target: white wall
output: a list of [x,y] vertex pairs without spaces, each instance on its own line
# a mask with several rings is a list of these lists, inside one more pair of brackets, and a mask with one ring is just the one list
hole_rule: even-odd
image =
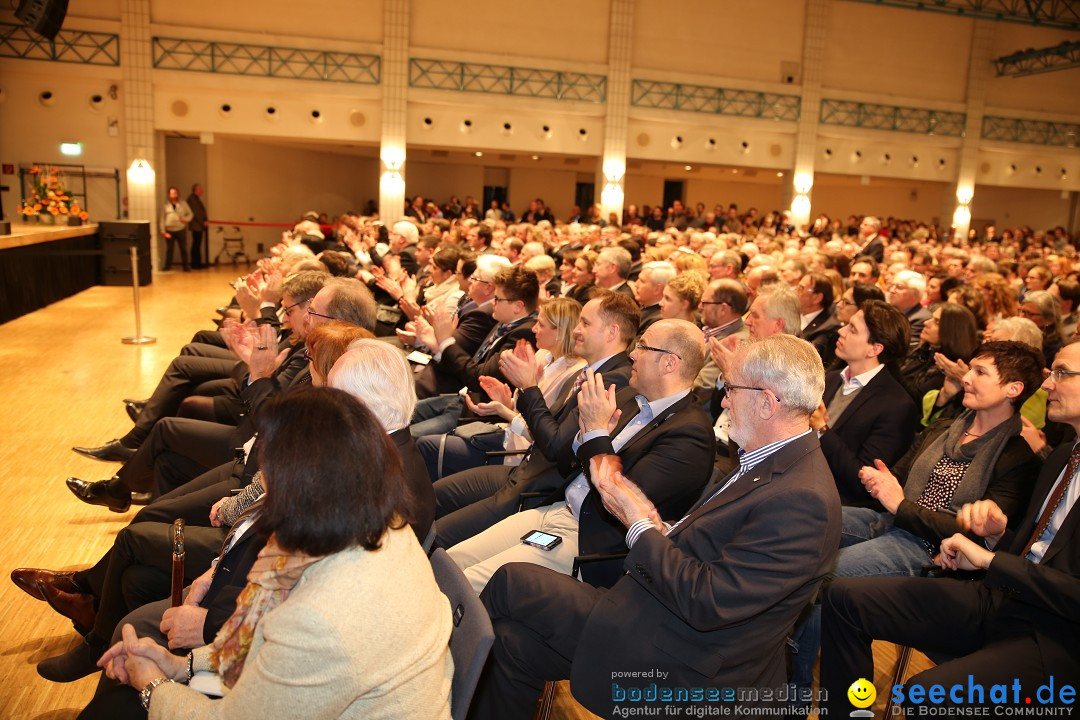
[[[952,186],[943,182],[870,178],[864,185],[863,178],[817,173],[812,193],[812,214],[825,213],[834,218],[844,218],[853,214],[872,214],[881,217],[891,216],[928,222],[942,221],[944,208],[952,192]],[[952,218],[944,217],[944,223],[950,222]]]
[[[216,136],[214,144],[206,146],[207,169],[205,201],[211,220],[294,224],[305,211],[327,212],[332,215],[349,210],[360,211],[369,199],[377,198],[377,160],[341,154],[330,148],[325,151],[303,147],[294,147],[244,139]],[[249,228],[243,228],[249,253],[255,253],[257,243],[264,243],[267,247],[279,238],[283,228]],[[220,245],[219,235],[215,226],[211,232],[211,256],[215,255]]]
[[[68,66],[70,72],[56,73],[52,62],[0,61],[0,86],[3,90],[4,101],[0,103],[0,162],[15,166],[15,174],[0,176],[0,183],[12,189],[3,194],[3,207],[8,218],[13,218],[20,195],[18,168],[35,162],[81,164],[90,170],[111,172],[120,169],[122,184],[125,179],[123,132],[111,137],[107,128],[111,119],[123,122],[122,94],[115,101],[109,97],[108,87],[118,80],[119,69],[110,68],[116,79],[99,69]],[[93,220],[116,219],[116,183],[111,179],[88,180],[88,206]],[[82,142],[84,154],[74,158],[61,155],[59,149],[60,142]],[[53,92],[53,105],[44,107],[37,98],[42,91]],[[103,97],[100,111],[91,110],[89,99],[94,93]]]
[[997,224],[999,228],[1028,225],[1035,229],[1048,229],[1059,225],[1067,227],[1069,223],[1070,197],[1058,191],[1021,188],[1011,188],[983,185],[977,187],[971,206],[973,217],[984,218]]

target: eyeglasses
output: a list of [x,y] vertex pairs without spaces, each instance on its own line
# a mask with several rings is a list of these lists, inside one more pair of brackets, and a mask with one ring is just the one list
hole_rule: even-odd
[[304,351],[303,352],[303,356],[305,361],[310,362],[312,359],[309,348],[305,347]]
[[848,300],[844,298],[841,298],[838,303],[840,306],[849,307],[853,307],[858,304],[853,300]]
[[1048,377],[1053,383],[1057,384],[1068,377],[1080,375],[1080,371],[1074,371],[1061,368],[1054,368],[1049,371]]
[[674,355],[681,360],[682,359],[679,354],[669,350],[649,346],[639,342],[634,345],[635,349],[642,350],[651,351],[663,354],[670,354]]
[[293,305],[287,306],[283,308],[283,313],[288,314],[295,308],[306,303],[310,302],[310,299],[294,303]]
[[474,274],[469,276],[468,280],[471,282],[474,282],[486,284],[492,284],[491,281],[484,280],[480,278]]
[[705,305],[722,305],[727,303],[720,301],[713,301],[701,300],[698,304]]
[[516,301],[509,298],[501,298],[497,296],[493,296],[492,300],[494,305],[500,302],[504,302],[511,303]]
[[310,307],[306,311],[307,314],[310,315],[323,318],[329,320],[337,320],[337,318],[332,316],[316,312]]
[[728,391],[735,390],[745,390],[765,392],[773,395],[776,399],[778,403],[781,403],[781,399],[774,393],[765,388],[753,386],[747,386],[725,383],[725,387]]

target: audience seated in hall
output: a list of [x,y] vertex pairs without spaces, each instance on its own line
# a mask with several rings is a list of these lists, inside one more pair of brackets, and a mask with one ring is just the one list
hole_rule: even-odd
[[[962,238],[933,225],[885,216],[819,217],[797,229],[788,214],[722,203],[628,207],[624,218],[585,206],[566,224],[537,197],[517,220],[501,201],[484,214],[472,197],[439,205],[417,195],[397,223],[349,212],[321,226],[319,239],[304,220],[222,300],[220,330],[200,330],[180,351],[149,398],[125,401],[132,431],[82,455],[125,463],[108,481],[67,480],[78,499],[119,512],[149,501],[95,566],[74,573],[22,568],[11,573],[16,584],[73,621],[85,637],[72,651],[39,663],[44,678],[67,682],[94,672],[103,652],[115,659],[81,718],[141,716],[136,693],[155,675],[184,680],[188,670],[161,646],[191,649],[194,669],[220,669],[230,692],[215,704],[168,682],[153,689],[154,714],[274,702],[278,708],[334,702],[357,710],[395,701],[407,715],[447,715],[449,619],[418,545],[431,530],[483,599],[499,637],[473,712],[476,717],[527,716],[544,680],[566,678],[585,707],[609,714],[611,669],[631,662],[664,669],[675,684],[809,687],[822,633],[824,687],[868,670],[869,637],[902,637],[959,658],[919,677],[946,678],[1011,657],[1034,658],[1030,678],[1076,671],[1074,620],[1062,600],[1077,582],[1067,554],[1076,491],[1069,489],[1042,529],[1035,527],[1070,452],[1059,447],[1031,493],[1041,454],[1072,432],[1071,388],[1079,264],[1068,232],[1008,228]],[[327,494],[317,501],[363,514],[367,534],[324,546],[305,542],[334,525],[290,492],[371,491],[376,481],[394,486],[360,507]],[[279,535],[266,547],[305,576],[294,592],[260,622],[247,613],[275,571],[259,555],[267,529],[296,527],[313,536]],[[168,524],[177,516],[188,522],[187,603],[168,609]],[[858,582],[854,575],[915,575],[935,557],[942,566],[988,569],[984,578],[962,588],[951,580]],[[309,672],[336,679],[327,693],[289,692],[252,669],[273,661],[282,672]],[[391,644],[374,670],[366,642],[341,650],[326,644],[372,632]],[[246,673],[230,654],[236,627],[254,634]],[[365,680],[405,672],[401,695],[390,701]],[[322,632],[285,642],[298,613],[323,622]],[[552,551],[521,544],[521,536],[539,528],[562,538]],[[582,565],[581,582],[567,578],[578,554],[611,553],[612,558]],[[785,642],[802,612],[791,674],[786,671]],[[939,643],[940,628],[955,626],[964,642]],[[825,576],[837,576],[816,607],[810,601]],[[351,467],[326,486],[313,473]],[[385,620],[399,606],[413,614],[405,625]],[[1017,622],[1035,628],[1034,640],[1016,641]],[[368,598],[362,613],[349,612],[353,596]],[[1003,585],[1021,588],[1019,596],[1000,600]],[[913,615],[913,602],[934,610]]]

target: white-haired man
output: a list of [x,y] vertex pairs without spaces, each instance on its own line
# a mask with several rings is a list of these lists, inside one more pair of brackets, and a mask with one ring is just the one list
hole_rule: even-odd
[[417,246],[419,239],[419,232],[417,226],[411,221],[403,220],[394,224],[389,233],[389,242],[390,252],[399,258],[402,269],[410,275],[416,276],[419,268],[416,258]]
[[931,316],[930,311],[922,305],[926,289],[926,280],[922,275],[911,270],[901,270],[895,274],[887,289],[887,301],[906,315],[911,327],[910,345],[913,349],[919,343],[922,329],[926,322]]
[[[834,562],[840,536],[840,504],[826,464],[808,421],[824,387],[824,374],[819,355],[807,342],[790,336],[772,337],[740,348],[729,369],[730,393],[725,401],[736,420],[734,433],[745,451],[736,470],[715,478],[685,515],[665,518],[608,457],[593,463],[592,481],[606,508],[626,529],[624,573],[611,590],[598,589],[529,563],[511,564],[497,571],[481,596],[496,627],[492,672],[480,684],[471,710],[475,718],[528,717],[545,680],[569,678],[575,698],[590,710],[608,717],[647,706],[659,715],[663,706],[687,707],[664,690],[730,687],[780,689],[786,683],[785,642],[789,629]],[[639,668],[654,671],[654,680],[625,679],[614,673]],[[640,690],[647,686],[659,690],[655,698]]]

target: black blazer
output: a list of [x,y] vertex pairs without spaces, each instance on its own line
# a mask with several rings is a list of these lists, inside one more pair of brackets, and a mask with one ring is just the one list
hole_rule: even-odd
[[[883,368],[868,384],[861,389],[840,417],[829,419],[829,428],[820,438],[821,449],[828,462],[844,505],[881,508],[879,504],[868,494],[858,477],[859,470],[879,458],[889,467],[904,454],[911,445],[918,420],[918,412],[915,404],[899,382],[892,376],[887,368]],[[841,372],[827,373],[823,399],[826,407],[841,388],[843,383]]]
[[435,493],[428,473],[427,466],[415,443],[408,428],[404,427],[388,434],[390,438],[396,446],[402,461],[405,480],[413,496],[413,509],[415,516],[410,524],[419,541],[423,542],[435,518]]
[[[637,414],[636,389],[627,387],[617,393],[618,407],[623,411],[620,420],[611,435],[592,439],[580,446],[575,454],[570,446],[564,447],[560,462],[560,472],[566,480],[553,500],[561,499],[570,481],[583,471],[587,478],[591,471],[590,460],[598,455],[617,454],[622,463],[623,472],[650,498],[662,517],[679,519],[698,497],[711,476],[715,439],[706,414],[691,393],[674,404],[637,434],[616,453],[611,441]],[[586,497],[581,507],[578,546],[579,554],[606,553],[625,549],[625,527],[604,508],[598,492],[592,490]],[[620,562],[592,562],[582,566],[582,576],[585,581],[598,586],[611,586],[622,574]]]
[[[578,430],[577,417],[578,396],[571,382],[565,394],[552,407],[548,407],[538,386],[520,391],[516,407],[528,427],[533,440],[532,453],[538,451],[552,463],[557,462],[561,449],[571,443]],[[627,354],[623,352],[611,357],[597,369],[606,385],[614,385],[617,391],[628,385],[632,364]]]
[[1074,504],[1040,562],[1036,565],[1019,556],[1035,528],[1042,505],[1050,493],[1057,478],[1067,463],[1073,444],[1068,443],[1059,447],[1048,457],[1036,482],[1032,500],[1022,521],[1015,532],[1008,532],[998,545],[997,552],[984,577],[984,584],[990,589],[1003,592],[1007,599],[1001,614],[1021,618],[1024,625],[1034,625],[1035,637],[1041,651],[1044,667],[1062,669],[1080,667],[1080,625],[1076,620],[1080,602],[1080,503]]
[[[620,668],[656,668],[668,674],[663,684],[670,687],[778,687],[786,683],[785,639],[824,576],[832,571],[840,539],[841,506],[816,438],[812,432],[777,451],[714,498],[708,499],[727,478],[710,485],[684,521],[667,535],[652,531],[643,532],[621,565],[627,573],[591,608],[571,665],[571,688],[575,698],[592,712],[610,715],[612,672]],[[665,520],[676,523],[680,517],[664,516]]]
[[832,306],[821,311],[807,326],[800,334],[801,338],[811,343],[820,355],[824,365],[828,366],[835,357],[835,347],[841,325],[834,312]]
[[482,392],[479,382],[479,376],[485,375],[494,377],[501,381],[507,381],[499,368],[499,355],[501,351],[514,348],[518,340],[524,339],[532,345],[536,343],[532,329],[536,318],[528,319],[494,342],[481,358],[473,359],[474,354],[454,344],[448,346],[437,363],[431,363],[428,367],[434,366],[437,394],[457,392],[464,385],[471,392]]

